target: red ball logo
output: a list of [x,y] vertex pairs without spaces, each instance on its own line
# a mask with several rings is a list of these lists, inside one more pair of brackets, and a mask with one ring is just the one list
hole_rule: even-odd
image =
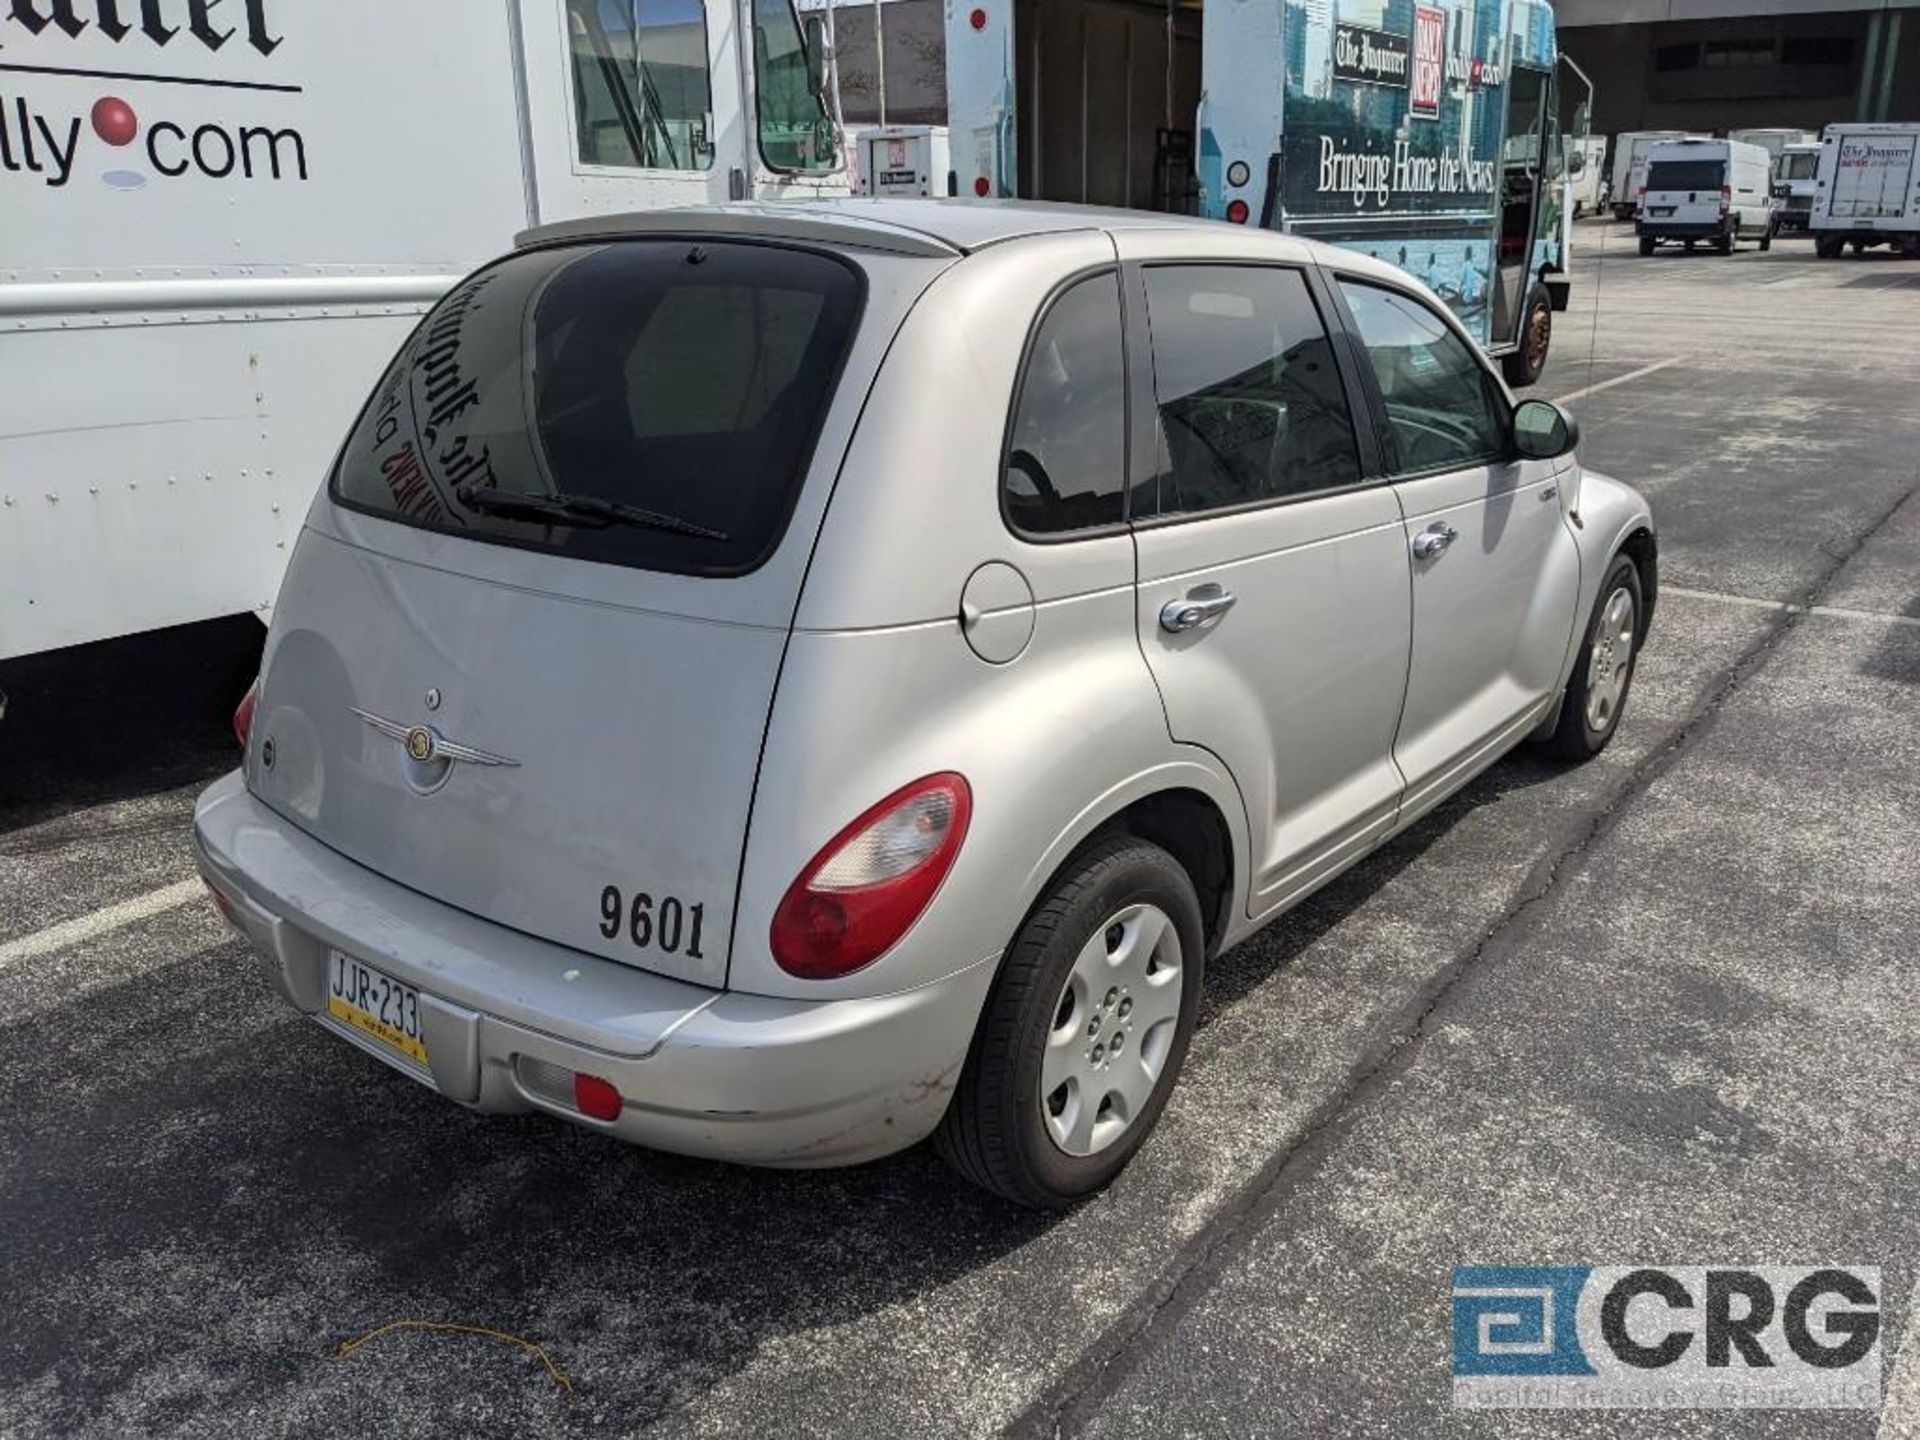
[[133,110],[124,100],[110,96],[99,99],[92,108],[90,116],[92,127],[101,140],[110,145],[118,147],[131,143],[138,131],[138,120]]
[[980,8],[974,8],[970,14],[969,21],[972,29],[976,31],[984,30],[988,22],[988,17],[986,11]]

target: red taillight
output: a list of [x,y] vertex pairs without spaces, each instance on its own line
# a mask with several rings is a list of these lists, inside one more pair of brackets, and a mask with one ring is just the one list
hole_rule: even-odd
[[1240,199],[1234,199],[1226,206],[1226,217],[1229,222],[1235,224],[1243,224],[1247,222],[1250,212],[1247,203]]
[[977,32],[985,29],[988,22],[988,17],[985,10],[980,8],[974,8],[970,14],[969,21],[971,28]]
[[974,181],[974,191],[977,197],[985,198],[990,194],[991,186],[989,179],[982,175]]
[[1733,193],[1731,186],[1723,186],[1721,193],[1721,212],[1724,216],[1730,212],[1732,203]]
[[1647,192],[1647,186],[1644,184],[1637,186],[1636,195],[1643,198]]
[[257,677],[240,702],[233,716],[233,729],[239,744],[243,751],[247,747],[258,703],[258,680]]
[[609,1082],[599,1077],[576,1072],[573,1077],[573,1090],[575,1109],[589,1118],[609,1122],[619,1119],[623,1106],[623,1100],[618,1090]]
[[889,795],[838,833],[796,878],[774,914],[770,937],[773,956],[782,969],[801,978],[822,979],[841,977],[872,962],[893,946],[925,910],[946,875],[964,839],[970,818],[971,792],[963,776],[950,772],[927,776]]

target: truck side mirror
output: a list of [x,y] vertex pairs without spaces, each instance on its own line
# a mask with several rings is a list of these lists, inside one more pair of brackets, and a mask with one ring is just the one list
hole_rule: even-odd
[[808,83],[813,94],[825,98],[830,76],[831,42],[824,18],[815,11],[805,16],[803,32],[806,55]]
[[1514,410],[1512,420],[1515,447],[1523,457],[1542,460],[1554,459],[1571,452],[1577,447],[1579,436],[1578,421],[1557,403],[1530,398],[1520,403]]

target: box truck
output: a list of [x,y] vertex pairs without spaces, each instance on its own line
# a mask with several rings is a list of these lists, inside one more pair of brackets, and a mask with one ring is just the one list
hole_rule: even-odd
[[380,368],[431,301],[529,225],[598,212],[728,199],[846,193],[822,19],[800,20],[789,0],[330,0],[325,5],[281,0],[63,0],[0,11],[0,586],[0,658],[269,606],[314,489]]
[[1838,124],[1829,126],[1823,136],[1809,224],[1819,258],[1836,258],[1849,243],[1857,253],[1882,243],[1920,257],[1920,124]]

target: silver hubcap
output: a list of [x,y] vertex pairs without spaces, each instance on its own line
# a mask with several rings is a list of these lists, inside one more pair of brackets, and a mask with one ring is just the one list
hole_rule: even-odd
[[1145,1109],[1162,1076],[1178,1026],[1184,973],[1179,935],[1169,915],[1153,905],[1138,904],[1120,910],[1095,931],[1083,947],[1056,1002],[1039,1081],[1042,1108],[1052,1140],[1069,1155],[1090,1156],[1115,1143]]
[[1635,606],[1630,592],[1622,586],[1609,596],[1602,611],[1601,622],[1593,641],[1587,678],[1586,721],[1590,731],[1603,732],[1614,722],[1623,699],[1632,665],[1635,628]]

